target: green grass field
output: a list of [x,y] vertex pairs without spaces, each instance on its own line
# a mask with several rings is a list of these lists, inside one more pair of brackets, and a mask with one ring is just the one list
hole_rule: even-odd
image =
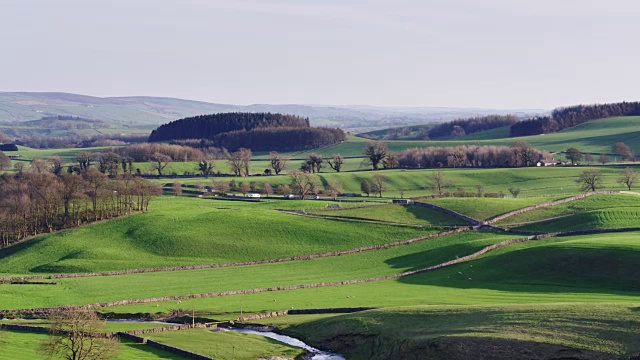
[[348,223],[341,221],[308,218],[276,212],[268,207],[310,208],[327,206],[325,201],[274,201],[255,204],[243,202],[221,201],[207,199],[163,197],[153,203],[149,213],[132,215],[127,217],[38,237],[0,251],[0,273],[12,274],[27,273],[60,273],[98,271],[270,259],[305,254],[348,249],[362,246],[402,240],[425,235],[436,230],[410,228],[379,224],[359,223]]
[[562,204],[541,208],[506,218],[498,222],[498,225],[528,231],[545,231],[550,232],[601,228],[630,227],[638,226],[638,216],[640,208],[640,197],[635,194],[622,193],[614,195],[595,195],[582,199]]
[[405,206],[388,204],[390,205],[375,205],[362,208],[332,210],[318,211],[308,211],[309,214],[342,219],[360,219],[412,225],[431,226],[463,226],[468,224],[461,220],[445,213],[420,206],[414,205]]
[[[342,347],[352,359],[366,359],[371,357],[365,350],[375,349],[378,358],[403,358],[419,352],[425,358],[441,358],[465,355],[463,348],[473,348],[475,352],[483,350],[493,354],[498,346],[503,352],[502,356],[520,357],[524,348],[535,348],[539,351],[548,351],[550,355],[560,352],[558,348],[573,347],[595,352],[611,354],[619,356],[628,355],[640,347],[640,341],[635,330],[640,326],[640,314],[636,303],[624,304],[549,304],[458,307],[441,306],[402,307],[368,311],[355,314],[310,317],[299,319],[296,315],[275,320],[285,333],[306,338],[311,343],[317,346],[331,347],[343,343],[366,342],[369,346]],[[532,346],[530,342],[548,344],[541,349],[537,346]],[[404,343],[400,348],[396,343]]]
[[[0,358],[16,360],[42,360],[49,359],[38,351],[38,345],[47,338],[46,334],[17,331],[0,331]],[[177,355],[141,344],[125,341],[120,344],[120,351],[117,360],[142,360],[173,359],[178,360],[187,359]]]
[[425,199],[422,201],[449,209],[477,220],[484,220],[514,210],[556,199],[555,197],[533,197],[529,198],[447,198]]
[[[612,166],[590,167],[545,167],[484,169],[440,169],[404,170],[400,169],[376,171],[346,172],[337,173],[333,172],[316,174],[319,182],[323,187],[331,181],[338,181],[347,193],[361,193],[360,184],[362,180],[371,180],[375,174],[382,174],[385,178],[384,198],[416,197],[433,195],[435,192],[433,188],[432,175],[435,171],[441,171],[452,184],[447,190],[454,193],[461,186],[465,191],[476,192],[476,185],[482,185],[485,192],[503,192],[507,197],[511,196],[508,190],[512,186],[521,190],[519,198],[547,196],[569,196],[579,194],[580,188],[576,181],[580,173],[588,169],[597,168],[602,172],[603,180],[602,189],[617,190],[627,189],[616,181],[620,175],[622,168]],[[281,184],[288,184],[292,181],[288,175],[273,176],[239,177],[215,177],[207,179],[197,178],[190,178],[178,179],[182,184],[195,184],[199,181],[203,181],[207,185],[211,185],[211,181],[222,181],[229,182],[233,180],[237,183],[255,181],[259,189],[265,181],[274,187]],[[154,180],[164,184],[173,183],[172,179]],[[372,199],[378,194],[371,194]]]
[[593,229],[620,228],[627,228],[638,227],[640,224],[640,208],[635,207],[629,208],[618,208],[611,210],[596,210],[565,216],[559,218],[513,227],[518,230],[538,232],[561,231],[571,231]]
[[[0,294],[0,303],[3,309],[29,308],[59,306],[66,304],[82,305],[90,303],[162,296],[248,289],[284,285],[292,285],[366,278],[375,276],[388,275],[438,264],[476,251],[488,245],[514,236],[470,232],[461,234],[431,239],[409,245],[398,246],[386,249],[308,260],[249,266],[169,272],[160,272],[103,277],[90,277],[66,279],[56,279],[57,286],[47,285],[46,291],[36,291],[46,289],[39,285],[0,285],[4,291]],[[165,305],[171,308],[154,306],[156,311],[170,312],[178,304],[174,302]],[[106,294],[104,289],[110,289]]]

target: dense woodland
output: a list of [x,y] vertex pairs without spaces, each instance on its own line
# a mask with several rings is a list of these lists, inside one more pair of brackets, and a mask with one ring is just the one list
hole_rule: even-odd
[[94,221],[116,217],[138,211],[146,211],[149,203],[152,198],[161,194],[162,189],[159,185],[137,177],[126,175],[110,178],[92,166],[80,174],[63,172],[58,175],[52,173],[54,167],[50,166],[41,168],[34,166],[29,172],[23,171],[14,175],[4,174],[0,177],[0,248],[28,237],[42,233],[80,225]]
[[236,151],[240,148],[249,148],[255,151],[282,151],[303,150],[323,146],[331,145],[345,140],[344,132],[339,129],[318,128],[310,127],[308,118],[303,118],[299,116],[267,113],[223,113],[219,114],[205,115],[177,120],[161,126],[154,130],[150,136],[148,141],[153,142],[186,139],[206,139],[215,147]]
[[513,124],[510,129],[510,136],[514,137],[519,136],[528,136],[555,132],[593,120],[611,117],[624,116],[640,116],[640,102],[623,102],[619,103],[588,105],[579,105],[575,106],[558,108],[552,111],[551,116],[539,117]]

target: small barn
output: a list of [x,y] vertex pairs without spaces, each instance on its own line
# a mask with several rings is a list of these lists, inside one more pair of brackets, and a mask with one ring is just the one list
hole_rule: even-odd
[[409,199],[394,199],[393,198],[392,203],[395,204],[409,205],[414,203],[413,200]]

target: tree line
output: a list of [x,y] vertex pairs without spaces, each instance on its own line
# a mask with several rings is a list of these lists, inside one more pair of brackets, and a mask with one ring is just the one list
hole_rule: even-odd
[[510,128],[510,136],[514,137],[519,136],[525,136],[542,134],[555,132],[593,120],[611,117],[622,116],[640,116],[640,102],[622,102],[618,103],[587,105],[581,105],[557,108],[553,110],[551,116],[538,117],[513,124]]
[[60,229],[79,226],[89,222],[112,218],[138,211],[146,211],[152,198],[162,194],[161,186],[138,177],[126,174],[111,178],[92,166],[79,174],[70,170],[54,172],[58,170],[53,163],[46,166],[34,166],[29,169],[15,174],[1,174],[0,179],[0,244],[6,246],[31,236]]
[[488,130],[500,127],[512,125],[519,121],[515,115],[488,115],[486,116],[482,116],[456,120],[436,125],[428,131],[428,135],[430,139],[444,139],[453,138],[482,131]]
[[526,142],[517,142],[509,146],[470,146],[466,145],[447,147],[431,147],[407,149],[395,153],[391,152],[386,144],[381,142],[370,142],[365,145],[363,152],[373,170],[377,170],[380,166],[384,168],[408,168],[412,169],[450,167],[454,168],[463,167],[524,167],[533,166],[546,155]]
[[452,121],[436,124],[415,125],[389,129],[381,131],[376,131],[358,135],[365,138],[377,140],[385,139],[394,140],[401,138],[408,140],[440,140],[458,137],[478,132],[512,125],[520,120],[516,115],[489,115],[457,119]]

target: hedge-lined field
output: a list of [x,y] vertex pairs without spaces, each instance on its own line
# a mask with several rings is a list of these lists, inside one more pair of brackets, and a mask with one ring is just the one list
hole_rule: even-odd
[[[347,280],[394,274],[434,265],[473,253],[488,245],[514,237],[513,235],[500,235],[489,233],[466,232],[459,234],[430,239],[412,244],[339,256],[270,264],[225,268],[121,275],[117,276],[56,279],[57,285],[44,288],[40,285],[1,285],[0,299],[1,309],[34,308],[59,306],[68,304],[81,305],[100,302],[225,291]],[[176,308],[177,302],[172,303],[172,308]]]
[[[429,196],[434,194],[432,177],[434,172],[441,171],[445,177],[452,185],[446,191],[455,192],[459,186],[468,192],[477,192],[477,186],[482,184],[484,192],[503,192],[506,197],[511,197],[509,187],[520,189],[519,197],[560,196],[570,196],[580,193],[580,187],[576,180],[581,172],[595,167],[579,167],[539,167],[517,168],[477,169],[439,169],[405,170],[399,169],[389,170],[339,173],[331,172],[317,174],[320,183],[323,187],[331,181],[339,182],[347,193],[361,193],[360,183],[364,180],[371,180],[375,174],[382,174],[385,178],[385,189],[383,193],[383,198],[391,198]],[[195,184],[199,181],[204,181],[205,185],[210,185],[212,181],[239,182],[249,183],[253,181],[261,188],[263,183],[267,182],[274,187],[281,184],[288,184],[292,181],[287,174],[277,176],[231,177],[211,178],[205,181],[201,178],[167,179],[155,180],[165,184],[178,181],[184,184]],[[626,190],[626,187],[616,182],[623,168],[607,166],[597,168],[602,172],[603,180],[602,189],[617,190]],[[378,194],[371,194],[372,199]]]
[[[634,194],[630,194],[620,193],[622,194],[604,195],[594,195],[589,197],[566,203],[537,209],[509,217],[497,222],[498,225],[507,225],[512,224],[516,225],[524,223],[538,221],[552,218],[578,214],[590,211],[614,211],[619,210],[630,211],[636,208],[640,209],[640,196]],[[558,231],[551,228],[544,231]],[[627,224],[626,226],[633,226],[633,224]]]

